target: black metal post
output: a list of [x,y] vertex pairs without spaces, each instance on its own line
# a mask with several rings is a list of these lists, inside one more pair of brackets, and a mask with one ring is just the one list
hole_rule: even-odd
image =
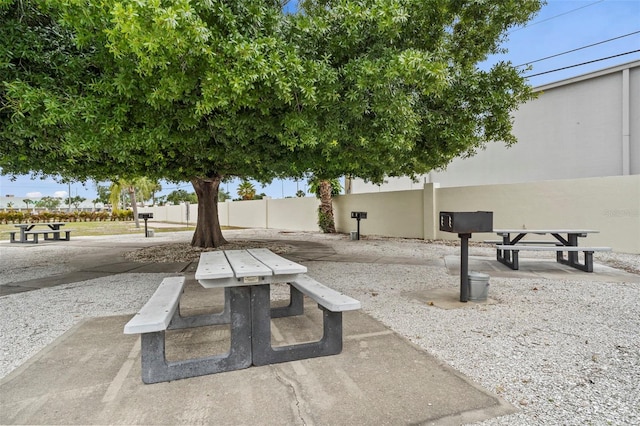
[[461,239],[461,248],[460,271],[460,302],[468,302],[468,292],[469,288],[468,277],[468,241],[472,234],[468,233],[469,234],[457,234]]
[[145,237],[148,237],[147,224],[147,220],[148,220],[145,216],[144,220],[145,224]]
[[360,240],[360,220],[361,220],[359,216],[357,218],[357,240]]

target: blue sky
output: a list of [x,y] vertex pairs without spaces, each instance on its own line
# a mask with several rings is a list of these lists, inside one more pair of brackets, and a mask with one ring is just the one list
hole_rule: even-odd
[[[487,66],[500,60],[507,60],[518,66],[552,56],[556,57],[532,63],[532,70],[525,73],[533,87],[561,80],[593,71],[640,59],[640,52],[629,54],[625,53],[640,49],[640,0],[549,0],[536,17],[525,26],[511,30],[503,46],[508,49],[508,53],[489,58],[482,66]],[[13,183],[8,176],[0,176],[0,196],[13,195],[17,197],[66,196],[70,191],[72,196],[80,195],[90,201],[96,197],[95,184],[60,184],[51,179],[43,180],[20,177]],[[257,192],[276,198],[294,196],[298,189],[307,190],[306,182],[282,181],[278,180],[264,187],[256,183]],[[163,190],[160,195],[179,189],[194,192],[190,183],[177,184],[163,183]],[[221,186],[235,198],[238,182],[232,182]],[[575,67],[574,65],[592,61],[592,63]],[[599,59],[616,56],[607,60]]]

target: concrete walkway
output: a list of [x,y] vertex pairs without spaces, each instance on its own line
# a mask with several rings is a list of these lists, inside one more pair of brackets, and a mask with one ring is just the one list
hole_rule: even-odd
[[[144,385],[140,378],[140,344],[138,336],[124,335],[122,329],[131,316],[106,317],[84,321],[0,381],[0,424],[130,424],[303,425],[458,424],[478,421],[514,412],[515,408],[496,395],[488,392],[362,312],[347,312],[344,317],[344,349],[340,355],[278,364],[152,385]],[[71,273],[1,286],[4,294],[26,291],[126,272],[155,272],[184,273],[189,280],[180,307],[186,314],[220,310],[224,299],[221,291],[203,289],[193,280],[194,263],[143,264],[125,261],[122,252],[140,246],[140,242],[108,247],[99,254],[78,258]],[[170,359],[205,356],[228,351],[228,325],[168,332],[167,352]],[[322,329],[322,312],[309,302],[302,317],[272,320],[273,340],[284,344],[318,339]],[[327,245],[306,241],[286,241],[296,248],[286,256],[298,262],[319,261],[344,261]],[[364,256],[348,262],[416,263],[424,264],[424,260]],[[86,240],[76,239],[66,244],[87,244]],[[142,245],[154,244],[151,238]]]

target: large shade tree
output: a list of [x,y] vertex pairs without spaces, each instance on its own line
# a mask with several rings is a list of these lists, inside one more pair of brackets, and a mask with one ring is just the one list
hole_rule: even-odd
[[516,71],[509,64],[499,64],[489,72],[478,71],[477,63],[494,51],[508,28],[528,20],[541,4],[533,0],[489,2],[466,0],[313,0],[300,3],[303,13],[286,14],[277,0],[137,1],[117,0],[0,0],[0,39],[4,43],[0,56],[3,85],[0,89],[0,163],[4,173],[59,174],[67,178],[104,180],[116,175],[126,179],[142,176],[173,181],[191,180],[198,198],[198,224],[191,244],[206,247],[224,244],[217,213],[217,196],[221,180],[236,177],[264,182],[275,177],[298,177],[309,171],[323,180],[346,174],[376,181],[388,176],[419,173],[445,165],[457,155],[468,155],[491,139],[513,142],[509,113],[532,94]]
[[[509,145],[516,142],[511,132],[511,113],[534,95],[519,71],[509,63],[499,62],[486,71],[478,67],[489,55],[498,53],[509,29],[527,22],[542,7],[538,0],[472,1],[441,0],[425,1],[370,1],[366,2],[303,0],[300,4],[305,13],[291,17],[288,34],[296,45],[331,68],[338,77],[333,88],[336,101],[331,108],[318,114],[315,123],[327,143],[317,145],[315,150],[307,150],[309,162],[306,169],[313,173],[321,197],[320,216],[332,223],[331,196],[331,180],[341,176],[358,177],[381,184],[386,176],[416,176],[447,165],[455,157],[472,155],[491,141],[501,141]],[[318,111],[307,111],[312,116]]]

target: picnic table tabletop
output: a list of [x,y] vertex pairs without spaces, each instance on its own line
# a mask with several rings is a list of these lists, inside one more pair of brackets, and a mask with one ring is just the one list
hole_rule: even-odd
[[206,252],[202,252],[195,277],[204,288],[267,284],[275,282],[285,282],[307,272],[306,267],[284,258],[266,249],[250,249],[246,250],[230,250]]

